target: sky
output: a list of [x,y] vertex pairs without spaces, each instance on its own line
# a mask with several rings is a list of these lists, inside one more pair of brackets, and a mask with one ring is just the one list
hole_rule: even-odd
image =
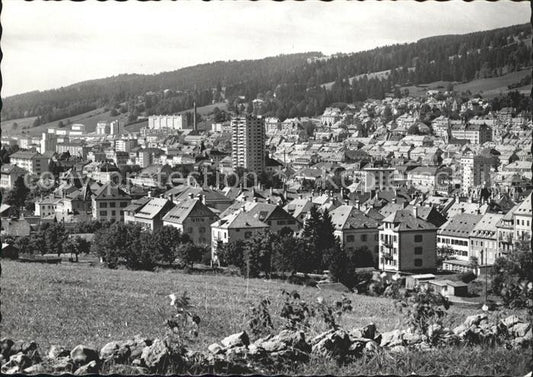
[[420,3],[406,0],[394,2],[346,1],[323,2],[316,0],[301,2],[287,1],[283,2],[234,0],[203,2],[198,1],[122,2],[89,0],[84,2],[56,1],[25,2],[18,0],[4,0],[0,19],[3,29],[1,47],[4,55],[0,65],[3,83],[1,93],[3,97],[34,90],[52,89],[86,80],[107,77],[123,73],[151,74],[214,61],[252,59],[283,54],[311,51],[320,51],[327,55],[338,52],[355,52],[389,44],[410,42],[434,35],[467,33],[529,22],[531,12],[529,2],[514,3],[509,1],[489,2],[478,0],[468,3],[460,1]]

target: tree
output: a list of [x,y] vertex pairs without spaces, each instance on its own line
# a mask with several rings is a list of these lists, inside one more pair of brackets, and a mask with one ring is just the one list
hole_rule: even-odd
[[180,231],[176,228],[169,226],[164,226],[154,232],[154,251],[157,256],[158,260],[167,263],[172,264],[178,255],[178,248],[180,244],[189,239],[187,236],[183,237]]
[[19,176],[15,181],[13,188],[11,189],[3,199],[5,204],[11,205],[11,206],[19,208],[24,206],[25,201],[27,197],[30,192],[30,190],[26,185],[22,176]]
[[204,253],[204,248],[193,244],[192,242],[188,242],[182,244],[178,246],[177,251],[178,256],[181,258],[184,263],[192,267],[194,262],[200,262]]
[[493,267],[493,276],[491,285],[493,293],[501,297],[506,306],[514,308],[520,308],[525,307],[530,309],[533,308],[533,255],[531,252],[531,247],[530,240],[521,240],[516,245],[514,250],[506,256],[497,258]]
[[42,234],[44,241],[46,253],[53,253],[58,255],[58,258],[63,252],[63,244],[67,241],[68,235],[63,225],[59,223],[55,223],[47,224],[45,223],[38,232]]
[[78,262],[78,256],[83,253],[87,255],[90,251],[90,242],[79,236],[74,237],[69,237],[63,246],[63,252],[72,254],[70,255],[75,255],[76,262]]
[[217,256],[219,260],[222,265],[230,266],[234,266],[240,269],[244,264],[244,256],[243,258],[244,250],[244,241],[238,240],[234,242],[225,243],[219,242],[217,246]]

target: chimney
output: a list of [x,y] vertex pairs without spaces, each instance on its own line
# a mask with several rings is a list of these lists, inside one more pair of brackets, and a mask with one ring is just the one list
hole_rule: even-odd
[[258,198],[254,196],[253,198],[253,202],[258,202]]
[[413,205],[412,211],[413,211],[412,213],[415,218],[419,217],[418,216],[418,209],[416,205],[414,207]]
[[355,205],[356,209],[358,209],[359,211],[360,207],[360,203],[359,199],[356,199],[355,201]]
[[465,212],[465,208],[463,207],[461,207],[460,210],[461,214]]
[[298,197],[299,199],[303,199],[303,195],[301,194],[299,194]]
[[191,199],[195,198],[194,197],[194,195],[192,192],[188,194],[188,197]]
[[152,196],[152,191],[151,190],[149,191],[148,192],[147,194],[150,199]]
[[344,199],[344,201],[345,205],[349,205],[349,199]]

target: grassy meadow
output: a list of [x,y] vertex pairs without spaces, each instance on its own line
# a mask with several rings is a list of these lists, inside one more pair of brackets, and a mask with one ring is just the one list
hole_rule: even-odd
[[[247,328],[247,314],[250,304],[258,302],[261,298],[270,297],[272,302],[270,310],[277,331],[280,327],[281,289],[298,290],[305,300],[314,301],[321,295],[328,303],[340,298],[342,294],[332,291],[321,291],[315,288],[297,286],[282,282],[252,279],[248,282],[240,277],[205,275],[191,275],[173,271],[153,272],[118,270],[111,270],[86,264],[64,263],[58,265],[30,264],[3,260],[1,286],[2,320],[0,328],[3,337],[19,339],[35,340],[43,351],[55,344],[71,347],[81,344],[100,348],[109,341],[126,339],[137,334],[152,338],[163,335],[165,331],[164,321],[173,313],[167,295],[173,292],[180,293],[187,291],[201,320],[199,336],[190,347],[197,350],[205,350],[208,345],[229,335]],[[347,329],[358,327],[374,322],[380,332],[406,327],[401,323],[401,317],[390,299],[351,294],[347,294],[355,310],[341,317],[340,325]],[[455,326],[463,322],[466,316],[479,311],[475,309],[451,306],[445,321],[448,326]],[[517,351],[491,350],[505,353],[502,357],[510,360],[506,374],[513,374],[516,368],[523,368],[527,363]],[[329,365],[321,362],[311,362],[301,372],[308,374],[325,374]],[[336,374],[366,374],[362,365],[355,364],[351,367],[339,367]],[[406,368],[416,367],[422,372],[429,369],[421,364],[421,358],[414,357]],[[312,326],[312,332],[317,334],[326,328],[317,320]],[[384,361],[366,360],[374,365],[380,375],[378,366]],[[497,312],[490,315],[502,317],[509,312]],[[439,368],[437,374],[448,373]],[[456,357],[461,358],[461,352],[456,352]],[[454,358],[453,352],[446,357]],[[451,373],[458,370],[451,368]]]

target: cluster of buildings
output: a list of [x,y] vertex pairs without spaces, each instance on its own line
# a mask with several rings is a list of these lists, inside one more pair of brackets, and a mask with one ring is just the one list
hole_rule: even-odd
[[[147,127],[139,133],[128,133],[116,122],[98,124],[95,132],[87,134],[82,126],[74,125],[64,134],[51,130],[34,143],[21,138],[15,141],[21,149],[10,155],[10,163],[2,166],[1,188],[11,189],[17,177],[29,173],[36,176],[48,171],[52,162],[67,168],[58,178],[52,194],[35,199],[35,212],[26,216],[38,222],[61,221],[66,225],[88,220],[113,221],[138,224],[152,231],[164,226],[173,226],[189,236],[197,244],[211,248],[213,261],[217,261],[218,244],[248,239],[263,231],[300,234],[312,208],[329,211],[337,237],[348,253],[357,253],[365,249],[372,254],[379,270],[395,272],[427,272],[436,270],[438,251],[446,250],[448,257],[441,267],[455,271],[487,268],[496,258],[511,253],[516,242],[531,238],[531,120],[512,115],[507,109],[497,112],[486,112],[486,103],[477,98],[461,104],[451,97],[429,93],[426,98],[388,98],[382,101],[368,100],[361,107],[327,108],[319,118],[295,118],[283,120],[249,114],[234,116],[231,121],[212,125],[209,131],[197,129],[195,115],[164,115],[148,117]],[[282,183],[279,188],[265,189],[261,181],[251,188],[241,181],[234,185],[200,182],[175,173],[184,171],[200,174],[205,171],[225,175],[241,172],[276,175]],[[23,219],[8,219],[1,231],[9,235]],[[455,114],[434,116],[431,122],[421,122],[423,112]],[[2,144],[13,145],[13,139],[2,138]],[[254,107],[261,108],[262,103],[256,100]],[[67,151],[71,158],[61,158]]]

